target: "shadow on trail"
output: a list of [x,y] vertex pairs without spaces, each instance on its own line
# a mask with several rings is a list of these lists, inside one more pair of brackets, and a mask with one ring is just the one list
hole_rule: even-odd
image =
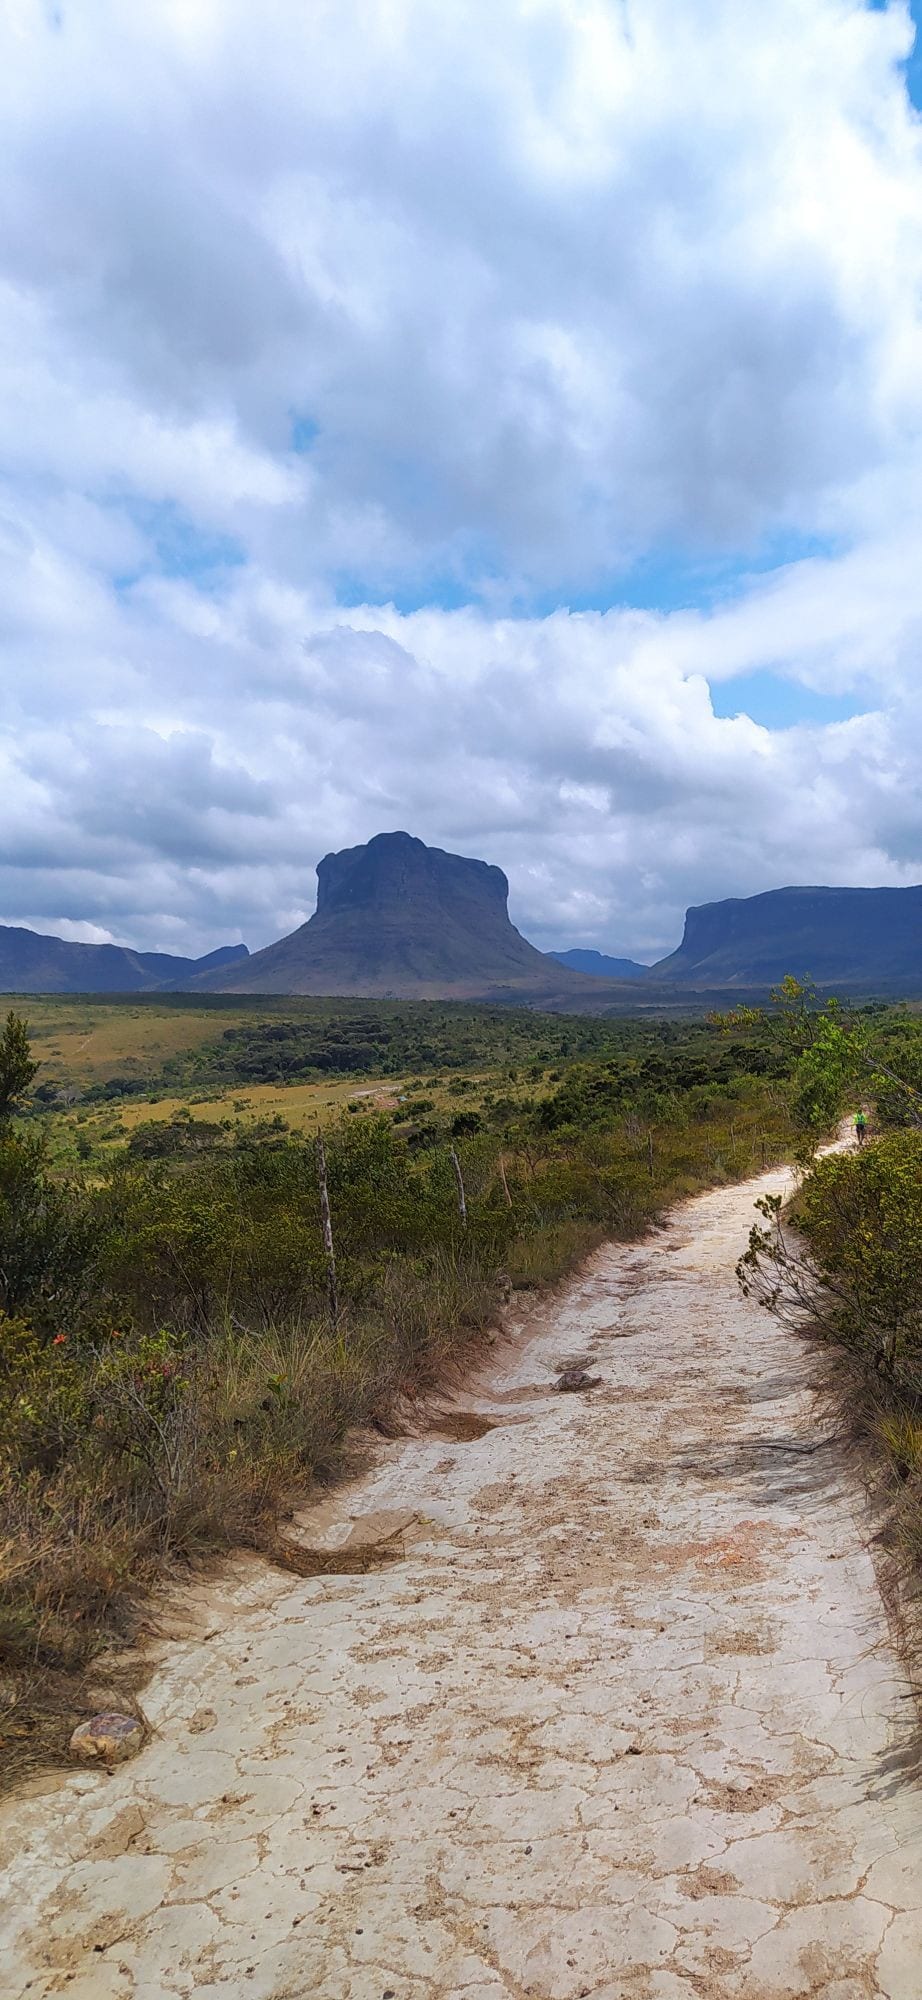
[[683,1450],[674,1457],[673,1467],[685,1477],[746,1487],[747,1501],[756,1508],[769,1509],[809,1501],[819,1507],[831,1502],[841,1491],[841,1442],[834,1434],[810,1441],[793,1434],[782,1438],[746,1439],[733,1446],[722,1442]]

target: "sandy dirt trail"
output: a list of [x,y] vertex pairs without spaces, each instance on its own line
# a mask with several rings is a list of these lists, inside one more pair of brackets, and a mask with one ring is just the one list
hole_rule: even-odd
[[[247,1558],[192,1596],[188,1634],[168,1640],[143,1701],[155,1734],[137,1761],[106,1774],[55,1775],[0,1814],[5,1995],[276,2000],[524,2000],[773,2000],[782,1995],[919,2000],[922,1992],[922,1796],[912,1769],[913,1704],[892,1647],[869,1553],[863,1497],[834,1445],[810,1452],[810,1352],[739,1299],[733,1274],[758,1189],[784,1186],[781,1174],[689,1202],[644,1246],[602,1250],[568,1291],[496,1347],[445,1425],[425,1437],[380,1444],[375,1469],[300,1524],[304,1539],[334,1547],[391,1532],[401,1560],[369,1573],[297,1578]],[[604,1381],[589,1397],[556,1393],[557,1367],[585,1355]]]

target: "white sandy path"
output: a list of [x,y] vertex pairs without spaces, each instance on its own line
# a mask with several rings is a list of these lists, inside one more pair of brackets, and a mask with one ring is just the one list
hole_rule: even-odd
[[[297,1579],[248,1558],[198,1593],[194,1634],[167,1642],[144,1703],[156,1734],[138,1760],[112,1774],[57,1775],[0,1814],[0,1858],[7,1870],[4,1995],[254,2000],[500,2000],[773,2000],[782,1995],[921,2000],[922,1800],[910,1767],[914,1709],[891,1644],[870,1558],[862,1496],[834,1446],[808,1454],[810,1352],[738,1297],[733,1272],[759,1188],[781,1188],[783,1175],[693,1200],[643,1247],[603,1249],[573,1286],[494,1351],[462,1403],[494,1417],[498,1427],[464,1444],[439,1435],[381,1444],[376,1469],[306,1524],[313,1538],[341,1544],[353,1518],[372,1516],[372,1530],[415,1516],[402,1562],[366,1575]],[[590,1398],[555,1393],[555,1368],[575,1353],[592,1353],[604,1383]]]

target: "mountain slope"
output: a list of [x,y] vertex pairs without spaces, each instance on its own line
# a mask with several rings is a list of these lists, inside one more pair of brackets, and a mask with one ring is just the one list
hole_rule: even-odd
[[659,983],[683,985],[690,989],[767,988],[789,972],[814,979],[818,984],[869,995],[900,991],[922,993],[922,885],[903,889],[800,887],[773,890],[750,898],[726,900],[688,909],[680,948],[651,968],[647,977]]
[[115,993],[181,989],[195,974],[212,969],[220,970],[248,955],[246,945],[225,946],[197,960],[161,953],[144,953],[120,946],[76,943],[40,934],[23,927],[0,925],[0,993]]
[[244,967],[194,980],[195,985],[213,991],[435,998],[520,998],[526,1003],[561,1004],[599,998],[599,985],[540,953],[512,925],[507,914],[508,882],[499,867],[432,848],[404,832],[377,835],[368,844],[325,856],[318,866],[317,912],[293,934],[251,956]]
[[559,963],[588,976],[609,979],[646,979],[651,970],[648,965],[626,958],[611,956],[592,949],[572,948],[565,951],[556,951],[546,954]]

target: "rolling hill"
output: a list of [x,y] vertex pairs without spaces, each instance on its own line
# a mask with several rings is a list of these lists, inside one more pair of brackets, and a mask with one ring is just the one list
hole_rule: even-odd
[[223,947],[197,960],[160,953],[142,952],[118,945],[77,943],[37,933],[23,927],[0,925],[0,993],[134,993],[181,989],[199,972],[223,968],[248,955],[245,944]]
[[611,956],[594,949],[572,948],[567,950],[549,952],[547,956],[575,971],[597,978],[610,979],[646,979],[651,970],[648,965],[628,958]]

